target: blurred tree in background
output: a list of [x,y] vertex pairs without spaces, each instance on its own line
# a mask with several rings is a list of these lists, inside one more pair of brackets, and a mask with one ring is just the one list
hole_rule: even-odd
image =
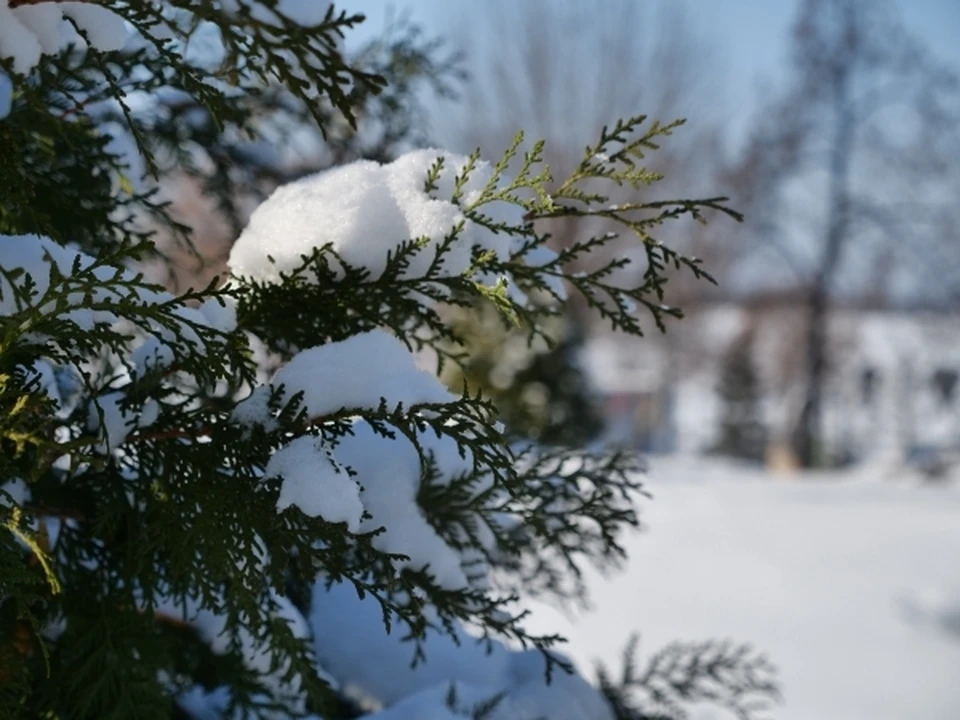
[[[740,161],[729,177],[751,222],[745,227],[758,244],[779,251],[781,267],[805,293],[804,396],[796,421],[795,444],[800,462],[807,467],[824,464],[822,418],[826,381],[830,364],[827,329],[831,309],[840,299],[928,307],[956,301],[960,278],[957,191],[960,186],[960,83],[957,76],[902,27],[889,3],[870,0],[803,0],[794,29],[791,80],[761,108]],[[755,266],[741,263],[742,272],[756,271]],[[784,274],[766,273],[782,283]]]
[[729,347],[723,359],[717,391],[721,402],[720,436],[714,448],[715,452],[756,462],[763,462],[768,436],[762,413],[762,388],[754,357],[755,338],[753,328],[747,328]]

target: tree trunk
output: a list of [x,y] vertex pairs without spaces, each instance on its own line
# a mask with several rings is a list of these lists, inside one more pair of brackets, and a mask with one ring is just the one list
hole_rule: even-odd
[[816,286],[811,290],[809,298],[806,340],[806,394],[800,416],[797,431],[797,455],[802,467],[810,468],[815,466],[820,462],[822,443],[822,398],[825,381],[827,361],[826,355],[828,308],[828,299],[822,287]]
[[[831,99],[835,115],[834,131],[830,146],[828,213],[824,251],[808,297],[808,323],[806,335],[806,396],[799,419],[796,437],[796,449],[801,466],[808,468],[823,464],[823,442],[822,431],[823,397],[828,365],[828,328],[832,282],[840,261],[847,234],[850,198],[849,173],[855,138],[855,117],[851,100],[851,65],[841,61],[833,69],[831,76]],[[848,4],[846,21],[852,28],[854,22],[852,6]]]

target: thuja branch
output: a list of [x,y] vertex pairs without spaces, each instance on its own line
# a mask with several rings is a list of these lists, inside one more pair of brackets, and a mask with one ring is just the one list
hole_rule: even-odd
[[[601,217],[617,221],[632,227],[637,226],[658,224],[663,220],[685,214],[690,214],[695,217],[699,217],[702,210],[716,210],[740,222],[744,219],[742,213],[732,209],[725,204],[730,200],[726,196],[701,199],[658,201],[639,203],[624,203],[601,207],[577,207],[570,205],[556,205],[547,209],[530,211],[524,217],[524,221],[530,221],[574,216],[585,217]],[[658,210],[665,211],[656,216],[636,221],[630,219],[624,214],[632,212]]]

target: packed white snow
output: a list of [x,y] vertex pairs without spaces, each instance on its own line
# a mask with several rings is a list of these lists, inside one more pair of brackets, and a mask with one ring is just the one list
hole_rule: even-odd
[[[277,615],[288,623],[297,638],[312,636],[314,655],[321,676],[334,688],[382,709],[360,717],[364,720],[440,720],[470,718],[472,708],[501,694],[503,697],[488,720],[612,720],[612,713],[599,693],[578,673],[568,674],[556,667],[551,684],[544,679],[545,661],[539,651],[512,649],[495,639],[489,649],[458,624],[454,624],[455,640],[446,634],[429,629],[424,647],[426,659],[411,667],[413,644],[401,640],[409,629],[395,619],[392,633],[386,633],[379,604],[369,595],[360,600],[351,584],[335,583],[328,589],[322,580],[314,585],[308,621],[280,597]],[[284,668],[271,669],[269,656],[242,632],[240,645],[245,665],[261,675],[269,687],[287,699],[296,701],[301,679],[283,682]],[[229,646],[222,618],[211,612],[165,606],[159,611],[190,623],[216,654],[226,652]],[[209,691],[197,687],[178,696],[178,704],[200,719],[222,720],[230,697],[228,688],[222,687]],[[451,709],[446,702],[451,684],[456,688],[456,705]]]
[[[306,514],[334,522],[346,522],[350,531],[369,532],[383,528],[371,541],[379,551],[407,556],[399,565],[428,572],[439,586],[453,590],[468,587],[486,587],[486,565],[482,552],[492,550],[496,542],[493,530],[478,516],[474,528],[478,546],[458,552],[435,531],[417,501],[425,468],[416,446],[399,431],[394,438],[385,437],[365,421],[354,420],[350,433],[328,447],[312,437],[300,437],[277,452],[268,463],[265,476],[283,475],[277,510],[296,505]],[[308,417],[318,419],[345,410],[352,413],[376,411],[385,399],[387,407],[450,403],[456,399],[432,374],[418,367],[415,357],[397,337],[379,329],[302,351],[278,370],[270,382],[258,387],[233,410],[234,421],[274,429],[277,423],[269,404],[271,393],[282,386],[286,400],[299,393]],[[473,457],[451,437],[429,431],[416,433],[423,456],[431,458],[436,476],[431,481],[445,485],[474,471]],[[474,486],[477,493],[489,488],[489,479]],[[345,468],[356,475],[352,480]],[[365,509],[368,517],[359,519]]]
[[134,429],[150,427],[159,416],[159,404],[154,400],[149,400],[140,408],[123,409],[122,404],[126,394],[121,391],[116,391],[100,397],[90,403],[88,410],[87,429],[99,436],[97,450],[104,454],[121,446]]
[[29,488],[23,480],[19,478],[15,478],[1,485],[0,488],[6,495],[0,493],[0,506],[9,506],[11,501],[18,505],[22,505],[27,502],[30,496]]
[[552,720],[612,720],[613,715],[597,691],[579,674],[570,675],[559,669],[549,685],[545,681],[543,668],[544,660],[538,651],[530,650],[524,652],[516,651],[508,653],[504,676],[494,685],[482,685],[461,681],[452,684],[455,695],[453,706],[449,703],[451,686],[449,682],[437,684],[406,697],[373,716],[371,720],[459,720],[476,717],[475,709],[490,704],[494,698],[500,698],[489,714],[482,716],[490,720],[535,720],[541,718]]
[[130,356],[130,361],[137,375],[141,375],[149,371],[162,369],[171,366],[176,358],[173,349],[170,345],[160,342],[155,336],[150,336],[134,349]]
[[344,522],[352,532],[358,531],[363,509],[359,496],[359,487],[344,468],[334,459],[332,451],[317,438],[310,436],[300,436],[273,454],[268,462],[264,473],[265,477],[282,476],[281,490],[277,502],[277,509],[281,511],[292,505],[296,506],[306,515],[321,518],[332,523]]
[[[233,307],[221,307],[216,300],[210,300],[199,308],[177,307],[172,312],[180,322],[173,324],[151,320],[137,330],[110,308],[121,300],[145,304],[174,302],[174,296],[157,288],[129,285],[137,280],[134,274],[121,268],[98,264],[97,259],[69,247],[62,246],[46,237],[31,235],[14,236],[0,235],[0,317],[9,317],[37,308],[44,314],[59,313],[58,317],[71,321],[83,329],[92,329],[96,323],[106,323],[129,334],[131,371],[136,375],[171,365],[175,359],[174,347],[189,343],[202,350],[202,342],[195,329],[202,327],[229,330],[236,323]],[[160,407],[153,399],[138,407],[123,409],[124,391],[118,390],[100,396],[87,407],[87,429],[98,437],[97,451],[107,453],[120,447],[134,429],[148,427],[156,421]],[[71,283],[74,265],[83,275],[92,272],[94,282],[84,289],[75,284],[67,296],[66,309],[59,309],[46,295],[57,274]],[[44,360],[27,369],[39,378],[41,387],[61,408],[61,413],[70,411],[59,395],[58,383],[54,376],[60,370],[72,372],[69,368],[57,368]],[[122,287],[113,281],[121,279],[129,282]],[[89,308],[90,302],[101,306],[97,309]],[[113,377],[113,388],[119,378]]]
[[15,291],[25,288],[24,275],[29,275],[32,281],[34,297],[41,297],[49,289],[51,266],[55,267],[62,274],[69,273],[75,259],[80,257],[80,268],[89,268],[95,259],[80,253],[65,248],[47,238],[36,235],[24,235],[18,236],[0,235],[0,268],[8,272],[15,271],[24,271],[12,284],[5,274],[0,274],[0,316],[9,316],[32,304],[29,298],[20,299]]
[[284,386],[287,400],[297,393],[303,393],[302,406],[312,418],[322,417],[343,409],[376,410],[384,398],[391,409],[400,403],[408,407],[415,404],[446,403],[456,399],[433,375],[417,367],[415,357],[398,338],[382,330],[374,330],[334,342],[301,351],[277,372],[270,383],[259,387],[235,408],[234,417],[239,423],[271,425],[272,421],[268,403],[272,389]]
[[531,720],[542,717],[552,720],[611,720],[612,714],[599,694],[580,674],[569,675],[556,668],[551,685],[545,682],[545,661],[539,651],[514,651],[495,639],[489,651],[461,626],[455,626],[458,643],[445,634],[429,630],[424,646],[426,660],[411,668],[413,644],[401,641],[407,630],[400,622],[389,635],[385,633],[379,603],[370,597],[360,600],[352,586],[336,583],[327,591],[322,582],[314,586],[310,618],[317,660],[345,687],[386,707],[373,717],[392,720],[427,720],[470,717],[468,712],[451,713],[446,707],[446,697],[451,683],[456,683],[459,709],[466,710],[503,692],[505,696],[489,720]]
[[[362,488],[360,498],[370,517],[363,520],[359,529],[365,533],[383,527],[384,531],[372,539],[373,546],[382,552],[406,555],[408,560],[400,562],[399,566],[428,572],[439,586],[451,590],[463,589],[471,583],[462,565],[475,558],[463,554],[446,543],[431,525],[417,501],[422,472],[420,456],[410,440],[400,435],[395,439],[383,438],[367,422],[359,421],[353,424],[353,433],[341,440],[336,449],[336,459],[356,472],[356,479]],[[433,433],[423,433],[418,438],[425,452],[432,452],[437,459],[439,482],[449,482],[455,476],[470,473],[473,463],[466,458],[459,458],[454,440],[448,437],[438,438]],[[495,540],[481,518],[477,518],[477,524],[486,529],[491,547]],[[471,575],[482,575],[481,571],[473,566]]]
[[[292,273],[313,250],[329,245],[347,265],[367,269],[373,280],[383,275],[389,256],[406,240],[428,238],[403,274],[404,278],[423,277],[435,259],[437,248],[464,217],[461,208],[451,201],[455,176],[467,159],[441,150],[417,150],[384,165],[371,161],[360,161],[313,175],[278,188],[252,215],[248,225],[232,249],[228,264],[235,275],[266,282],[277,282],[281,273]],[[473,247],[494,252],[499,259],[507,259],[511,248],[510,235],[494,233],[482,226],[469,222],[444,255],[434,277],[451,277],[462,274],[470,265]],[[492,173],[489,164],[479,163],[464,188],[464,205],[476,199]],[[439,156],[445,160],[433,199],[423,188],[429,171]]]
[[[113,322],[118,319],[112,311],[104,308],[92,310],[85,306],[93,303],[106,306],[121,300],[161,304],[174,302],[174,296],[156,286],[152,287],[142,284],[133,272],[106,264],[99,264],[97,258],[39,235],[0,235],[0,268],[16,277],[0,274],[0,316],[9,316],[38,305],[50,288],[54,268],[61,278],[70,278],[75,264],[82,274],[92,271],[95,287],[69,294],[67,305],[76,308],[65,313],[63,317],[71,320],[81,327],[89,329],[97,322]],[[183,322],[172,329],[166,325],[152,324],[152,329],[162,341],[170,343],[186,342],[197,345],[201,342],[193,327],[206,327],[228,332],[235,328],[236,320],[235,309],[228,299],[223,306],[218,299],[210,299],[198,308],[178,307],[173,312]],[[51,312],[54,305],[47,303],[40,306],[41,311]],[[119,287],[116,280],[123,280],[127,286]],[[30,292],[26,293],[28,277],[30,281]],[[136,287],[126,287],[136,282]]]
[[[0,234],[0,268],[9,273],[20,273],[12,281],[4,274],[0,274],[0,316],[9,316],[36,305],[50,288],[53,268],[62,277],[70,277],[75,263],[80,272],[92,270],[94,277],[103,284],[88,295],[93,303],[106,303],[122,298],[118,287],[108,284],[115,279],[134,280],[135,275],[120,268],[104,265],[97,266],[96,258],[74,249],[63,246],[46,237],[37,235],[22,235],[12,236]],[[108,309],[92,310],[84,306],[90,302],[83,291],[70,294],[67,304],[76,308],[63,315],[81,327],[89,329],[96,322],[112,322],[117,319]],[[142,287],[136,289],[136,299],[146,302],[164,302],[173,300],[173,296],[161,291]],[[180,316],[204,324],[208,323],[198,312],[187,308],[181,308]],[[52,310],[52,304],[40,306],[43,311]],[[31,282],[30,293],[26,293],[28,275]]]
[[103,51],[119,50],[126,43],[128,32],[123,19],[105,7],[87,2],[47,2],[9,7],[9,0],[0,0],[0,57],[12,58],[14,72],[22,74],[29,73],[39,62],[42,54],[54,54],[70,43],[80,40],[73,24],[84,33],[93,47]]
[[228,296],[207,299],[197,309],[209,326],[225,332],[232,332],[237,326],[236,299]]
[[[270,691],[302,712],[305,704],[302,689],[302,679],[299,674],[287,679],[288,664],[283,662],[274,667],[274,658],[265,644],[244,628],[238,634],[239,653],[246,668],[260,676],[261,681]],[[188,600],[185,606],[171,601],[163,602],[156,610],[157,614],[188,623],[216,655],[230,652],[233,638],[227,630],[227,619],[209,609],[199,609],[196,601]],[[196,710],[198,717],[222,718],[229,700],[229,691],[223,687],[207,693],[198,687],[181,695],[178,701],[186,709]],[[272,620],[285,622],[294,638],[309,639],[310,628],[305,618],[287,598],[272,593]],[[290,715],[275,712],[268,712],[262,716],[274,720],[283,720]],[[318,666],[318,674],[335,688],[337,683]]]
[[[960,487],[894,481],[870,470],[800,476],[793,480],[715,460],[680,458],[653,458],[648,486],[654,500],[642,502],[647,532],[628,538],[629,563],[625,572],[606,578],[588,573],[594,608],[573,620],[544,605],[535,604],[531,630],[558,632],[570,639],[569,653],[585,667],[599,659],[617,669],[627,634],[639,631],[644,658],[671,641],[730,637],[764,651],[779,668],[786,702],[773,713],[778,720],[898,720],[956,720],[960,706],[960,561]],[[700,710],[690,720],[726,720],[731,716]]]

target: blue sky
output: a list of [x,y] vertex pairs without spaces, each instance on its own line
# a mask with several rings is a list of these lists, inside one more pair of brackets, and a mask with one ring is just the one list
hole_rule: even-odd
[[[686,0],[685,4],[698,29],[713,40],[724,65],[728,98],[741,116],[733,120],[741,121],[748,117],[764,82],[776,83],[784,74],[789,44],[788,34],[796,8],[796,0]],[[893,0],[906,26],[926,43],[935,55],[960,67],[960,0]],[[389,10],[408,10],[415,21],[429,33],[453,38],[456,34],[456,22],[469,0],[345,0],[340,7],[361,12],[369,17],[364,27],[354,33],[353,41],[361,40],[382,29]],[[569,0],[553,0],[560,5]],[[654,4],[651,0],[635,0]],[[603,0],[593,0],[601,6]]]
[[[746,76],[763,74],[783,62],[786,35],[795,11],[796,3],[792,0],[686,0],[685,4],[696,18],[699,25],[722,38],[735,72]],[[926,41],[937,54],[960,63],[960,0],[897,0],[893,3],[899,10],[906,25]],[[365,13],[368,18],[365,31],[374,31],[381,27],[389,8],[410,10],[417,22],[430,32],[447,33],[459,10],[469,0],[347,0],[338,6]],[[554,0],[560,4],[567,0]]]

